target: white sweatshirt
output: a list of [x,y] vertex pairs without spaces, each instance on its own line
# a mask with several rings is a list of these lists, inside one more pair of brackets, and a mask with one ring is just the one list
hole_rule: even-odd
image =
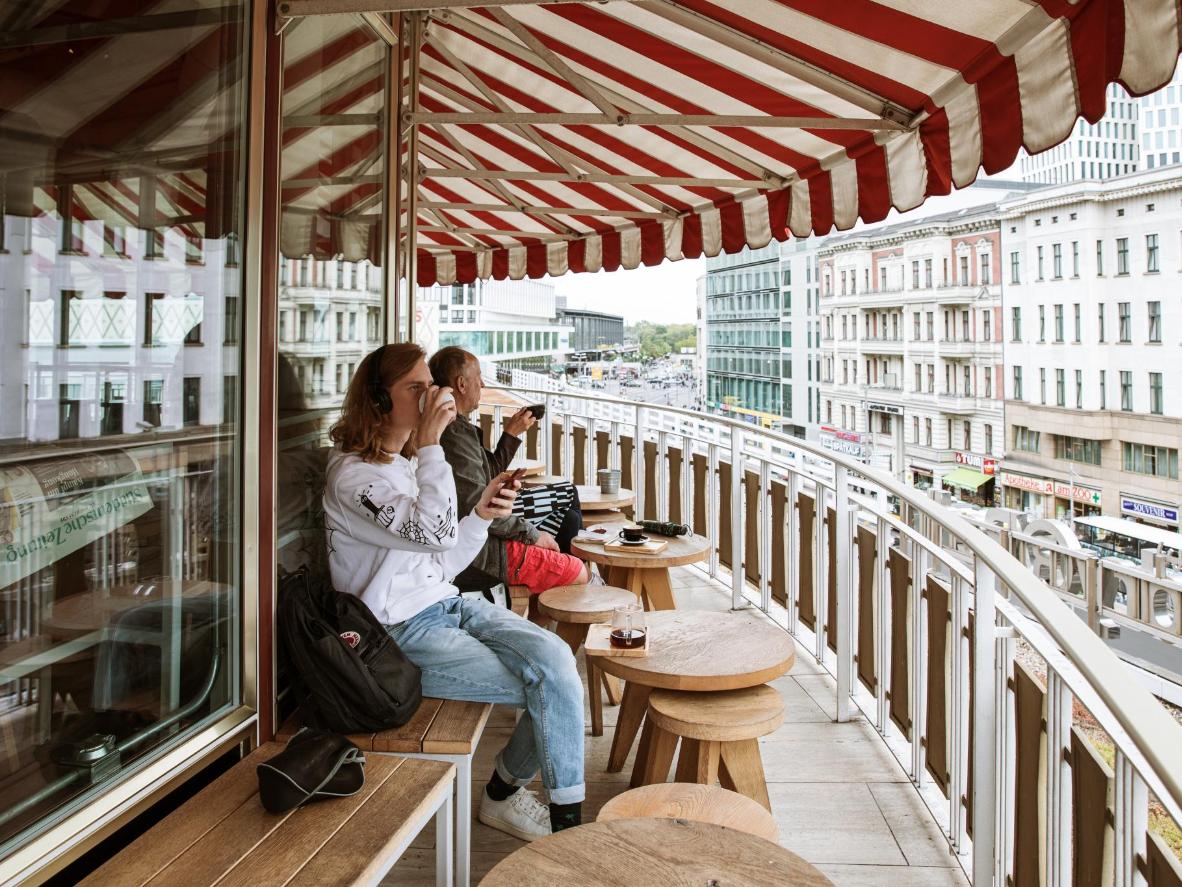
[[358,456],[335,450],[329,455],[324,501],[331,578],[336,589],[362,598],[382,624],[391,625],[405,621],[432,604],[459,593],[450,580],[470,564],[485,543],[490,522],[471,514],[456,522],[456,485],[440,445],[424,447],[412,461],[396,455],[391,463],[367,463]]

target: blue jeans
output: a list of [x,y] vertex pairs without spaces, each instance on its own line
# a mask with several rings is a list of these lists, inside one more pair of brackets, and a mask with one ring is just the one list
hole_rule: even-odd
[[412,618],[386,629],[412,662],[421,667],[423,695],[440,698],[504,704],[524,709],[515,730],[496,760],[497,772],[506,783],[521,786],[529,784],[539,771],[551,803],[567,804],[585,799],[583,688],[574,657],[565,641],[503,607],[457,596],[431,605]]

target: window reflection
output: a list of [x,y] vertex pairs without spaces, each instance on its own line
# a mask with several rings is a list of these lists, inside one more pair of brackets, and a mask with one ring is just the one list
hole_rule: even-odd
[[239,534],[238,447],[240,277],[238,234],[241,230],[245,3],[177,2],[159,17],[144,4],[0,3],[0,283],[0,589],[0,856],[22,831],[45,824],[118,778],[127,767],[237,700]]

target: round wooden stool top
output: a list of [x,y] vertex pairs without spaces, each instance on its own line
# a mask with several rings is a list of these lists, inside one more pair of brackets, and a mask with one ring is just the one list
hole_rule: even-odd
[[485,887],[600,887],[625,884],[670,887],[700,887],[712,883],[758,887],[833,887],[824,874],[795,854],[763,838],[710,823],[674,819],[648,818],[596,822],[562,831],[529,843],[498,863],[480,883]]
[[607,586],[578,585],[557,587],[542,593],[539,598],[539,608],[542,613],[559,622],[581,624],[609,622],[616,607],[637,604],[636,596],[628,590]]
[[661,783],[628,790],[610,800],[600,809],[597,821],[651,817],[655,818],[680,819],[711,823],[744,832],[774,842],[778,839],[778,828],[772,814],[753,799],[721,787],[686,783]]
[[584,559],[603,565],[636,569],[648,569],[667,568],[695,563],[708,559],[711,543],[704,537],[697,535],[665,537],[655,535],[651,538],[668,542],[667,546],[657,554],[641,554],[625,550],[605,549],[602,543],[572,541],[572,551]]
[[708,692],[692,692],[656,690],[648,697],[649,715],[655,726],[679,736],[700,740],[725,742],[758,738],[779,728],[784,716],[784,703],[779,693],[769,686],[763,685],[732,690]]
[[595,512],[608,511],[630,506],[634,503],[635,497],[632,490],[625,488],[621,488],[614,493],[603,494],[597,485],[578,485],[576,488],[578,492],[582,511],[587,512]]

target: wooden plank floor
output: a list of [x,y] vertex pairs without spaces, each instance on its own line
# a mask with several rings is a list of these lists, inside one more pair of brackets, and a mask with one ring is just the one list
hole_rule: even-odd
[[[780,843],[821,868],[839,887],[960,887],[967,884],[938,829],[898,765],[868,723],[862,717],[845,724],[833,723],[834,682],[800,649],[793,673],[772,683],[786,700],[785,724],[760,742],[772,806],[780,831]],[[618,708],[604,706],[605,736],[596,738],[586,735],[587,800],[584,804],[584,819],[592,820],[606,800],[627,789],[632,765],[631,757],[621,774],[604,772]],[[672,570],[675,596],[680,607],[726,610],[730,591],[692,567]],[[514,723],[513,711],[496,707],[474,759],[473,802],[476,806],[495,759]],[[473,821],[472,867],[473,884],[522,842]],[[385,880],[384,885],[433,885],[434,854],[429,836],[422,836]]]

